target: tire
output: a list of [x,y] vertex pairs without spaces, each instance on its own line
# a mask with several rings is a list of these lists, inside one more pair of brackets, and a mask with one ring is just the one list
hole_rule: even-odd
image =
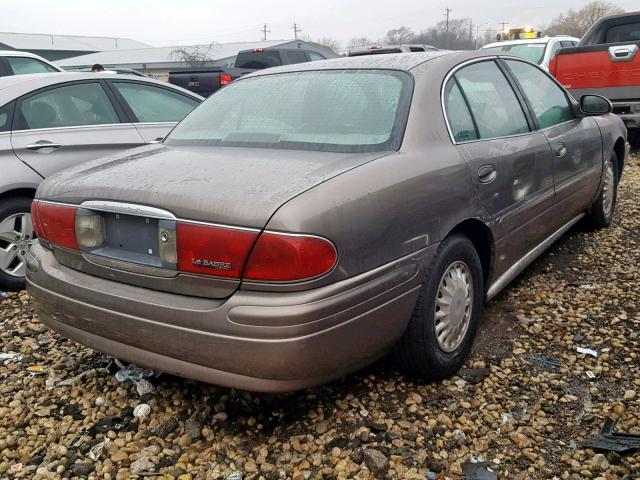
[[618,173],[618,168],[617,156],[614,151],[609,160],[605,162],[603,169],[603,180],[601,188],[596,201],[593,203],[587,216],[587,222],[592,229],[600,229],[609,227],[613,218],[617,201]]
[[[426,273],[412,317],[402,338],[395,349],[394,355],[400,369],[410,375],[429,380],[437,380],[449,377],[458,371],[470,353],[479,323],[484,299],[484,287],[482,267],[478,254],[470,240],[465,236],[456,234],[449,237],[442,242],[436,255]],[[468,296],[470,311],[467,318],[464,314],[456,315],[461,312],[460,298],[464,299],[465,288],[456,288],[453,302],[456,309],[450,317],[454,325],[456,319],[461,319],[462,330],[457,341],[445,342],[438,340],[436,329],[442,329],[443,323],[442,314],[436,313],[436,308],[443,311],[438,305],[437,299],[443,292],[441,286],[446,289],[445,274],[450,272],[452,268],[456,271],[463,271],[471,284],[471,292]],[[456,286],[449,277],[449,285]]]
[[[25,285],[24,270],[24,260],[21,260],[20,253],[26,247],[26,243],[32,239],[33,235],[30,212],[32,200],[30,198],[18,197],[16,198],[0,199],[0,290],[16,290],[23,289]],[[11,226],[18,229],[21,238],[17,238],[12,232]],[[9,264],[5,265],[9,259]]]

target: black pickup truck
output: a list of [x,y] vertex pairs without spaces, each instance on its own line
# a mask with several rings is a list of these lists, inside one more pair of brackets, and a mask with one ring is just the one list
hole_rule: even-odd
[[320,60],[337,57],[337,55],[325,50],[315,50],[300,48],[256,48],[249,50],[240,51],[236,57],[235,66],[230,68],[222,67],[217,67],[197,69],[193,68],[173,71],[169,72],[169,82],[205,97],[209,96],[220,88],[230,83],[236,78],[258,70],[276,66]]

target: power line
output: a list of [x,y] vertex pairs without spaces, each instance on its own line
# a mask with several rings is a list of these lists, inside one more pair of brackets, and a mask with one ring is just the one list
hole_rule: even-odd
[[263,33],[263,41],[266,41],[267,39],[267,33],[271,33],[271,30],[268,29],[268,25],[265,23],[260,31]]
[[298,38],[298,33],[301,32],[302,32],[302,30],[299,25],[295,22],[294,21],[292,28],[294,32],[294,39],[297,40]]

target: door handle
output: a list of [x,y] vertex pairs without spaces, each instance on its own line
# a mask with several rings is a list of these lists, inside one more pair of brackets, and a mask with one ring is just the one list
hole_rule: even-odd
[[609,57],[612,62],[623,62],[628,61],[634,58],[638,51],[638,45],[634,44],[629,45],[613,46],[608,48]]
[[149,141],[149,144],[157,144],[161,143],[164,139],[164,137],[159,137],[153,140]]
[[480,167],[478,171],[478,178],[480,183],[487,184],[493,182],[497,176],[497,172],[494,165],[485,165]]
[[557,143],[554,147],[554,152],[557,157],[563,157],[565,156],[567,152],[567,148],[565,144],[563,143]]
[[63,146],[61,144],[41,141],[42,142],[37,142],[33,144],[25,145],[25,149],[32,151],[36,151],[44,149],[49,149],[47,148],[56,149],[60,148]]

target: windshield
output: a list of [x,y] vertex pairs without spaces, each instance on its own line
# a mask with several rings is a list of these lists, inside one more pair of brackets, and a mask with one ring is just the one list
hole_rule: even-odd
[[294,149],[340,152],[367,152],[399,149],[411,95],[411,77],[403,72],[379,70],[343,70],[339,71],[316,71],[275,74],[242,79],[220,90],[192,112],[173,130],[164,143],[169,145],[210,146],[233,146]]
[[544,57],[546,47],[546,43],[529,43],[525,44],[507,45],[504,51],[516,56],[521,57],[534,63],[541,64]]
[[505,52],[525,59],[537,64],[541,64],[544,56],[547,43],[526,43],[522,44],[503,45],[485,48],[481,50],[499,52]]

